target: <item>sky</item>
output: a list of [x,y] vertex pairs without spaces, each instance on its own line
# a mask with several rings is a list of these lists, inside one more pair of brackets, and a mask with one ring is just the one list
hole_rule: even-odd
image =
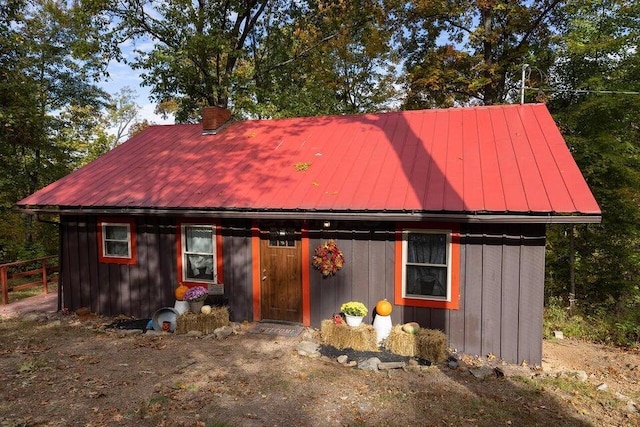
[[[139,70],[134,70],[128,65],[122,62],[111,61],[108,66],[108,70],[110,77],[99,85],[102,89],[112,95],[116,94],[124,87],[129,87],[137,93],[136,102],[140,108],[138,115],[138,121],[148,120],[150,124],[174,124],[173,116],[165,119],[154,113],[155,108],[155,104],[149,100],[150,88],[141,86],[142,80],[139,74]],[[121,45],[123,56],[128,60],[133,60],[135,56],[134,48],[149,52],[153,46],[152,42],[145,41],[134,44],[131,42],[127,42]]]

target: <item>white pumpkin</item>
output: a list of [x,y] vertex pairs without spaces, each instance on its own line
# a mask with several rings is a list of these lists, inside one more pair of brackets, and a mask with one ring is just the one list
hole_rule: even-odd
[[209,305],[205,305],[201,307],[201,313],[204,314],[209,315],[212,311],[212,307]]

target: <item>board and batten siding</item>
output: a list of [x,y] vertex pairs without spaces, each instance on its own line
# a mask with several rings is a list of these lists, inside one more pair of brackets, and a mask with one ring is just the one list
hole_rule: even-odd
[[[540,224],[516,224],[502,225],[462,224],[460,232],[460,306],[458,310],[434,309],[394,305],[391,317],[394,324],[416,321],[424,327],[443,330],[448,336],[449,346],[463,353],[483,355],[492,354],[511,362],[541,363],[545,241],[545,226]],[[345,256],[345,266],[337,275],[324,279],[319,272],[312,270],[310,278],[311,326],[319,327],[322,320],[338,312],[342,303],[353,300],[362,301],[370,310],[364,321],[371,324],[376,302],[385,298],[393,303],[395,256],[394,247],[395,229],[375,224],[362,224],[358,226],[352,223],[340,225],[351,230],[327,230],[310,233],[311,257],[315,248],[327,239],[335,239]]]
[[[135,265],[103,263],[98,261],[97,225],[99,218],[92,216],[65,216],[61,217],[60,227],[61,245],[61,283],[63,307],[73,311],[81,307],[87,307],[93,312],[108,316],[124,314],[142,318],[151,317],[155,311],[163,307],[172,307],[175,301],[174,292],[177,285],[176,256],[176,218],[135,217],[137,261]],[[250,230],[243,228],[246,224],[223,224],[223,252],[234,256],[224,256],[225,299],[228,303],[231,320],[252,319],[251,302],[251,241]]]
[[135,225],[136,239],[137,261],[135,265],[105,263],[98,262],[97,217],[87,216],[61,216],[61,273],[63,306],[71,310],[83,307],[104,315],[126,314],[138,317],[148,317],[159,308],[173,304],[173,294],[176,284],[175,255],[175,226],[169,219],[136,217]]
[[[545,241],[545,226],[541,224],[462,224],[460,231],[460,308],[456,310],[434,309],[395,305],[391,316],[394,324],[416,321],[425,327],[443,330],[448,336],[449,346],[463,353],[485,355],[490,353],[511,362],[541,363]],[[63,306],[71,310],[83,307],[104,315],[126,314],[138,317],[150,317],[157,309],[174,305],[173,293],[177,283],[176,258],[176,218],[135,217],[138,262],[134,265],[98,263],[97,217],[63,215],[61,219],[61,275]],[[335,239],[345,255],[345,266],[337,275],[326,278],[310,267],[310,320],[312,326],[319,327],[323,320],[338,312],[342,303],[353,300],[362,301],[371,310],[364,321],[372,324],[374,304],[381,299],[394,300],[395,242],[395,225],[389,222],[337,222],[333,229],[324,229],[317,224],[309,224],[309,240],[310,260],[316,247],[329,239]],[[253,320],[252,245],[250,221],[222,221],[224,300],[228,303],[231,321]]]

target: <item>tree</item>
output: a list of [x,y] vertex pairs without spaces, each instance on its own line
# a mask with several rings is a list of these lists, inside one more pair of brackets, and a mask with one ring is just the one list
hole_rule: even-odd
[[[604,0],[595,2],[580,2],[569,5],[566,12],[571,18],[566,27],[559,60],[553,69],[552,83],[559,92],[550,92],[550,109],[558,121],[572,151],[603,211],[602,224],[576,227],[575,250],[576,291],[582,303],[613,308],[620,313],[627,304],[634,304],[640,297],[637,281],[640,271],[640,205],[637,195],[640,189],[640,96],[628,94],[624,92],[640,92],[640,55],[637,50],[640,34],[639,28],[640,6],[626,1]],[[557,293],[566,294],[567,271],[566,262],[570,255],[567,240],[562,238],[563,229],[550,233],[549,269],[554,274],[550,287]]]
[[[359,0],[349,2],[305,3],[305,7],[294,13],[290,11],[290,23],[283,25],[266,25],[257,29],[265,33],[262,44],[253,42],[251,49],[252,64],[248,64],[248,69],[253,75],[251,91],[244,93],[258,110],[258,116],[266,110],[268,116],[280,116],[357,113],[392,108],[397,96],[395,88],[395,52],[389,48],[392,31],[387,22],[386,12],[381,3],[374,0]],[[275,16],[272,21],[283,22]]]
[[408,2],[398,2],[394,11],[403,29],[403,51],[407,57],[406,66],[407,108],[437,107],[470,104],[480,104],[489,105],[513,100],[521,73],[522,66],[527,63],[546,73],[553,60],[552,48],[556,43],[553,29],[562,24],[561,6],[564,2],[558,0],[528,1],[470,0],[415,0]]
[[199,118],[201,107],[205,105],[228,107],[229,103],[229,90],[237,64],[245,54],[248,37],[271,2],[267,0],[231,1],[220,2],[211,0],[178,0],[160,3],[144,0],[125,0],[111,4],[111,11],[120,21],[120,37],[148,37],[156,43],[151,52],[137,51],[139,57],[133,61],[133,67],[142,71],[143,84],[151,87],[151,97],[159,103],[172,100],[177,102],[176,120],[182,122],[194,121]]
[[376,109],[392,95],[392,81],[382,73],[391,56],[385,42],[391,34],[384,27],[385,14],[379,1],[363,0],[352,2],[286,2],[279,0],[217,2],[209,0],[194,1],[190,0],[156,3],[139,0],[128,0],[113,4],[110,11],[120,20],[118,37],[149,38],[156,43],[150,52],[139,51],[140,57],[133,61],[133,66],[143,71],[143,84],[150,86],[153,99],[159,103],[160,111],[174,113],[178,122],[190,122],[199,120],[201,108],[206,105],[230,106],[247,116],[265,117],[352,112]]
[[[91,82],[105,69],[104,57],[98,54],[104,47],[99,36],[99,23],[77,6],[48,0],[11,0],[0,5],[0,123],[0,188],[0,203],[3,222],[16,224],[9,209],[19,199],[69,172],[75,166],[77,142],[68,140],[69,128],[74,121],[69,119],[81,108],[99,108],[106,95]],[[24,226],[27,242],[34,245],[35,227],[27,216]],[[6,244],[16,240],[3,234],[0,239],[3,243],[0,253],[13,253],[17,248]]]

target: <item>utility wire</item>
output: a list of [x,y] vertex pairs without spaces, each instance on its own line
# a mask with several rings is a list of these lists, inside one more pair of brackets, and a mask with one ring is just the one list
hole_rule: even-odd
[[579,94],[588,94],[592,93],[599,94],[612,94],[635,95],[640,95],[640,92],[636,91],[623,91],[601,90],[563,89],[546,89],[533,87],[529,87],[525,86],[524,89],[527,90],[535,90],[541,92],[567,92]]

